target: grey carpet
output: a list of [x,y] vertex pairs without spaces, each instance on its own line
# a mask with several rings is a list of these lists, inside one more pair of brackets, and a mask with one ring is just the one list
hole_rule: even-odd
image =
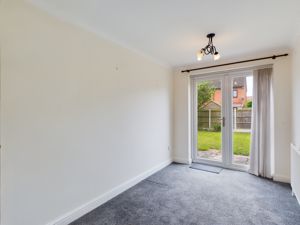
[[222,170],[222,168],[213,166],[206,165],[197,163],[193,163],[190,167],[190,168],[200,170],[214,173],[219,174]]
[[280,183],[273,182],[269,180],[256,177],[246,173],[224,169],[221,174],[217,174],[191,169],[187,166],[175,164],[172,164],[96,209],[71,224],[74,225],[300,225],[300,207],[295,198],[291,196],[291,190],[289,185]]

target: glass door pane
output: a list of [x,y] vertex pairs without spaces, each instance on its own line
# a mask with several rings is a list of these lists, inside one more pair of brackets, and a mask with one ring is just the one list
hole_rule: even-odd
[[231,79],[232,83],[231,85],[232,89],[232,153],[232,163],[238,165],[242,165],[249,166],[250,147],[251,133],[252,109],[252,102],[253,80],[253,76],[241,76],[239,77],[234,77]]
[[213,80],[201,80],[196,83],[197,99],[197,122],[198,120],[197,129],[197,158],[200,159],[217,161],[222,162],[222,102],[222,79],[215,79]]

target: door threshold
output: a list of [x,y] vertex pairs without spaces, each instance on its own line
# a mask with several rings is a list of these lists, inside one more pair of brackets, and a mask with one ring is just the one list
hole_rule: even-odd
[[224,169],[235,170],[235,171],[248,172],[249,168],[249,166],[241,165],[222,165],[221,163],[217,162],[210,162],[204,161],[197,159],[199,160],[195,159],[197,160],[192,160],[192,163],[204,164],[205,165],[219,167]]

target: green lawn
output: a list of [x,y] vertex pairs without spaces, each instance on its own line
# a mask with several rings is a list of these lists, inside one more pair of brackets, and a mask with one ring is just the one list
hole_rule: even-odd
[[[221,132],[202,131],[198,131],[198,150],[201,151],[206,151],[210,149],[215,149],[220,150],[221,148]],[[234,132],[233,137],[233,144],[234,154],[236,155],[240,155],[249,156],[250,148],[250,133],[244,133]]]

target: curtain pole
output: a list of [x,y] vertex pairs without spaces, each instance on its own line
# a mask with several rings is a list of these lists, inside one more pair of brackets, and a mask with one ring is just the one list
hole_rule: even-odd
[[183,70],[180,72],[184,73],[188,73],[192,71],[195,71],[205,69],[219,67],[224,66],[237,64],[249,62],[262,60],[269,59],[276,59],[276,58],[288,56],[287,52],[286,54],[276,55],[271,56],[267,57],[258,58],[246,60],[233,62],[229,63],[227,63],[216,65],[203,67],[191,69]]

